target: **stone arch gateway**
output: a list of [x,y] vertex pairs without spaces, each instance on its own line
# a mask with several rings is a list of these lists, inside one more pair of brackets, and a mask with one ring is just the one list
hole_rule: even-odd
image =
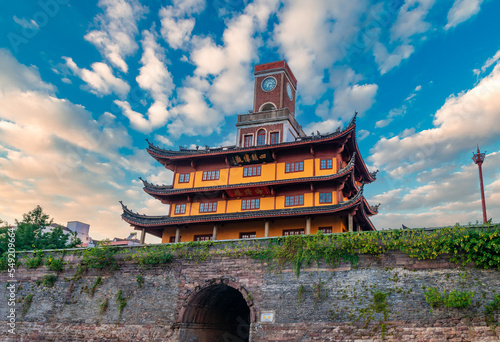
[[245,342],[249,341],[250,324],[255,321],[252,303],[248,303],[248,296],[245,289],[237,287],[237,284],[229,284],[222,282],[209,285],[190,295],[187,299],[179,314],[179,333],[180,341],[215,342],[224,342],[228,341],[237,342]]

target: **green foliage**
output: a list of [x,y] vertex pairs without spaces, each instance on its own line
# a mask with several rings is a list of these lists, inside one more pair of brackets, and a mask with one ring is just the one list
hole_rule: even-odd
[[108,298],[106,297],[103,302],[101,302],[100,306],[100,310],[99,315],[101,315],[106,312],[108,308],[109,302]]
[[[23,215],[23,221],[16,221],[15,238],[15,245],[16,251],[31,250],[54,249],[68,248],[75,247],[82,242],[75,236],[70,237],[64,233],[62,227],[57,227],[48,232],[42,230],[54,222],[48,215],[44,213],[42,207],[38,206],[35,209]],[[8,241],[9,237],[7,233],[10,227],[4,226],[0,228],[0,255],[6,252],[8,248]]]
[[485,306],[485,316],[486,320],[489,325],[493,324],[493,317],[494,313],[498,311],[500,308],[500,294],[496,294],[493,300]]
[[449,293],[444,302],[445,302],[445,307],[452,308],[466,308],[470,306],[473,297],[474,297],[475,293],[472,291],[464,291],[454,290]]
[[433,259],[440,255],[449,255],[452,262],[464,265],[473,263],[479,268],[488,268],[500,269],[500,255],[497,251],[500,246],[500,230],[498,226],[485,230],[455,226],[428,232],[422,229],[408,230],[393,230],[369,232],[361,232],[326,235],[322,234],[271,238],[267,247],[247,252],[247,254],[268,263],[273,264],[279,268],[288,263],[294,265],[298,277],[302,265],[308,265],[313,262],[318,263],[322,260],[333,266],[342,261],[348,261],[355,265],[360,254],[379,256],[389,251],[402,251],[410,257],[422,260]]
[[119,267],[115,258],[115,256],[119,250],[117,247],[110,247],[98,247],[90,248],[86,249],[83,255],[82,264],[90,268],[102,269],[105,268],[109,270],[115,270]]
[[93,297],[97,288],[98,285],[102,284],[102,277],[100,276],[98,276],[95,281],[93,285],[90,290],[90,294],[92,298]]
[[136,280],[139,288],[141,288],[144,283],[144,277],[143,279],[142,275],[138,275],[137,277],[136,275]]
[[305,289],[303,285],[300,285],[298,289],[297,299],[298,303],[301,303],[302,302],[305,291]]
[[127,298],[123,296],[123,294],[122,290],[119,290],[117,294],[116,301],[119,305],[119,310],[120,316],[127,303]]
[[428,304],[430,304],[431,308],[434,308],[438,307],[443,306],[444,302],[443,297],[446,296],[446,293],[441,294],[438,290],[437,288],[430,288],[428,291],[424,292],[424,295],[426,300]]
[[372,307],[374,312],[379,313],[383,313],[384,315],[384,319],[387,319],[386,315],[388,314],[388,305],[386,301],[387,293],[380,291],[377,291],[373,292],[373,302]]
[[173,255],[170,250],[171,250],[170,246],[166,245],[160,245],[158,246],[152,246],[144,247],[140,249],[136,253],[132,255],[132,259],[136,261],[140,265],[146,266],[170,263],[173,259]]
[[23,311],[22,309],[22,314],[25,315],[29,309],[31,305],[33,297],[33,294],[28,294],[24,300]]
[[51,256],[49,256],[46,261],[46,264],[50,271],[61,272],[63,269],[63,263],[62,258],[56,259]]
[[46,275],[42,278],[41,283],[46,287],[53,287],[55,283],[57,280],[57,275],[53,274],[50,274]]
[[473,291],[464,291],[454,290],[448,293],[444,290],[441,294],[436,288],[431,288],[427,291],[423,293],[425,297],[427,302],[431,305],[432,308],[435,308],[443,306],[449,308],[465,308],[469,307],[473,298],[475,294]]
[[27,258],[25,261],[25,265],[29,268],[38,268],[42,263],[42,254],[38,252],[39,253],[34,253],[34,256],[31,258]]

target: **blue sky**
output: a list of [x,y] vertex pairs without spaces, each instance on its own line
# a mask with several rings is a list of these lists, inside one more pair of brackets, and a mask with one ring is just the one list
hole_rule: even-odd
[[77,219],[91,225],[91,235],[96,238],[124,237],[132,230],[121,218],[120,199],[137,211],[150,214],[166,214],[166,207],[143,192],[139,175],[153,183],[170,184],[173,176],[145,152],[145,137],[165,148],[234,145],[236,115],[252,109],[253,65],[286,59],[298,79],[297,118],[307,133],[332,131],[348,122],[358,110],[358,144],[370,170],[379,169],[378,180],[365,188],[365,195],[371,204],[381,203],[380,214],[372,219],[377,228],[436,226],[482,220],[477,170],[471,159],[477,143],[487,154],[484,168],[488,215],[496,223],[500,214],[500,138],[500,75],[499,2],[482,0],[300,1],[191,0],[170,2],[127,0],[84,1],[43,0],[3,4],[0,26],[0,218],[11,223],[39,204],[59,223]]

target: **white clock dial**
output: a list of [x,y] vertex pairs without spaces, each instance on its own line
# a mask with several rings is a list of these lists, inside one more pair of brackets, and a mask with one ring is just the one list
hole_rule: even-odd
[[262,82],[261,86],[264,91],[269,91],[273,90],[276,86],[276,79],[273,77],[268,77]]

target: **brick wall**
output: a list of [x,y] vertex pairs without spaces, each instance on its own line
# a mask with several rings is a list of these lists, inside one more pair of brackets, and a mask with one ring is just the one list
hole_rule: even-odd
[[[35,282],[50,272],[43,266],[37,269],[18,268],[16,276],[19,281],[16,292],[18,320],[15,337],[7,333],[7,305],[0,305],[0,314],[3,318],[0,341],[88,341],[95,340],[118,341],[179,341],[183,331],[179,320],[188,305],[198,292],[211,286],[229,286],[239,291],[249,306],[251,319],[250,341],[381,341],[382,337],[390,341],[499,341],[500,327],[486,325],[483,313],[485,304],[491,301],[494,295],[500,293],[500,272],[495,270],[481,270],[470,267],[459,267],[443,257],[428,261],[419,261],[395,252],[380,257],[361,256],[356,268],[346,263],[333,268],[325,264],[305,266],[297,277],[294,267],[287,265],[277,268],[246,257],[219,257],[202,261],[175,260],[169,264],[146,269],[128,261],[123,262],[118,271],[89,270],[75,281],[71,280],[79,260],[78,256],[66,255],[64,260],[68,263],[53,287],[46,287]],[[431,310],[422,294],[429,285],[448,290],[456,289],[476,292],[471,308],[466,309],[443,308]],[[367,313],[376,290],[386,293],[387,317],[377,312]],[[259,323],[259,316],[261,311],[273,311],[274,323]],[[127,303],[121,315],[116,298],[121,289]],[[30,293],[34,297],[25,315],[20,314]],[[93,297],[90,290],[99,276],[103,283],[97,286]],[[0,298],[7,298],[9,292],[3,285],[0,289]],[[108,298],[108,309],[101,313],[101,304]],[[139,288],[137,278],[140,274],[145,281]],[[8,275],[3,271],[0,278],[5,282]]]

